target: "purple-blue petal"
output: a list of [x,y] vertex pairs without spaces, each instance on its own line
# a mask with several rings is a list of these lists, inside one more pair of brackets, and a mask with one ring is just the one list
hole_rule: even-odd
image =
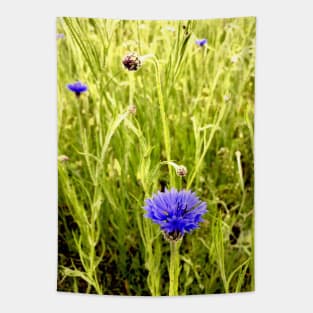
[[87,85],[84,84],[79,81],[71,84],[68,84],[67,87],[70,91],[77,93],[81,93],[87,91],[88,89]]
[[146,199],[144,208],[146,211],[145,217],[150,219],[156,224],[160,225],[161,230],[167,233],[177,232],[183,235],[199,227],[199,223],[203,221],[202,216],[207,212],[206,207],[206,203],[199,199],[194,192],[183,190],[177,191],[174,187],[170,190],[165,189],[165,191],[153,195],[152,198]]
[[202,39],[198,39],[194,42],[201,47],[205,45],[205,43],[206,45],[208,41],[206,41],[208,40],[204,38]]

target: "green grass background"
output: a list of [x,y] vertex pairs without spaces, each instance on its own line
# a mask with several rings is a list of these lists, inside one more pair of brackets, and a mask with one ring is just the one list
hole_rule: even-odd
[[[58,163],[58,290],[62,291],[116,295],[168,295],[169,245],[157,227],[144,217],[143,200],[164,187],[191,188],[208,205],[208,211],[200,228],[184,237],[180,249],[179,295],[252,291],[254,287],[254,159],[253,151],[254,119],[255,17],[186,21],[135,21],[79,18],[57,18],[57,31],[65,36],[57,40],[58,96],[58,153],[69,157],[68,161]],[[135,50],[139,55],[154,54],[158,61],[166,121],[169,130],[170,160],[167,159],[155,69],[149,58],[137,72],[130,72],[123,68],[121,61],[125,54]],[[67,84],[78,80],[87,83],[89,90],[78,98],[66,88]],[[170,161],[187,166],[188,174],[183,178],[177,177],[172,167],[160,162]],[[195,39],[208,38],[208,44],[204,47],[196,46]],[[136,115],[128,113],[129,104],[136,104]]]

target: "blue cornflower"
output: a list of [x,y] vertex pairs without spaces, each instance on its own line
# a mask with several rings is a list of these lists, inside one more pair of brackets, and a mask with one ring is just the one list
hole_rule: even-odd
[[75,93],[77,97],[79,97],[81,93],[82,93],[88,90],[88,89],[87,85],[84,84],[79,81],[77,82],[76,82],[72,84],[68,84],[67,87],[69,90]]
[[202,216],[207,212],[206,207],[206,203],[200,200],[199,199],[194,192],[184,190],[178,191],[174,188],[168,191],[165,187],[165,192],[159,192],[149,199],[146,199],[146,204],[144,208],[147,212],[145,217],[149,218],[155,223],[160,225],[160,227],[164,234],[166,239],[176,241],[182,238],[184,234],[189,232],[199,227],[198,223],[203,221]]
[[208,40],[204,38],[202,39],[197,39],[195,42],[197,45],[201,47],[205,45],[208,41]]

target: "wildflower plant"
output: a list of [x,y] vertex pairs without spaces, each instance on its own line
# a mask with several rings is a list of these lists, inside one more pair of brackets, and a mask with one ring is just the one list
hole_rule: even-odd
[[140,68],[142,64],[142,60],[140,56],[135,52],[131,52],[131,53],[126,54],[122,61],[123,64],[126,69],[130,71],[136,71]]
[[199,46],[202,47],[207,44],[208,40],[204,38],[202,39],[198,39],[194,42]]
[[67,85],[67,87],[70,91],[74,92],[77,97],[79,97],[81,94],[82,93],[86,92],[88,89],[87,85],[84,84],[79,81],[78,81],[74,83],[72,83]]
[[174,187],[170,190],[165,189],[165,192],[159,192],[149,199],[146,199],[146,204],[144,208],[146,211],[146,217],[152,220],[152,222],[159,225],[166,239],[170,242],[171,248],[170,273],[170,280],[169,295],[172,296],[178,295],[179,258],[178,260],[179,252],[177,242],[182,239],[185,234],[191,232],[199,227],[199,223],[203,221],[203,215],[207,212],[206,207],[206,203],[199,199],[194,192],[183,190],[177,191]]
[[146,204],[144,208],[147,212],[145,217],[149,218],[155,223],[159,225],[164,234],[165,238],[171,241],[176,241],[181,239],[185,234],[190,232],[199,227],[199,223],[203,221],[202,216],[207,212],[206,207],[206,203],[200,200],[199,199],[194,192],[183,190],[178,191],[174,188],[168,191],[165,187],[165,192],[159,192],[149,199],[146,199]]
[[[58,39],[58,63],[58,180],[59,199],[58,290],[70,292],[143,296],[184,295],[250,291],[254,289],[253,204],[254,187],[253,182],[254,46],[255,22],[253,18],[190,21],[121,21],[106,19],[60,18],[57,23]],[[245,61],[234,72],[230,57],[245,51]],[[228,156],[223,157],[217,152],[223,147],[228,149]],[[231,24],[238,26],[229,30],[226,26]],[[161,31],[168,26],[172,27],[172,31]],[[231,100],[222,98],[231,94]],[[206,214],[208,202],[210,214]],[[207,50],[209,38],[211,49]]]

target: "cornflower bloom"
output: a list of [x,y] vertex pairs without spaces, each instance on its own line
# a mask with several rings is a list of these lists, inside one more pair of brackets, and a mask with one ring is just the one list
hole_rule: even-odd
[[79,81],[71,84],[68,84],[67,87],[70,91],[74,92],[77,97],[79,97],[81,93],[86,92],[88,89],[87,85],[84,84]]
[[155,223],[159,225],[164,234],[165,238],[171,241],[177,241],[183,237],[185,233],[188,233],[199,227],[199,223],[203,221],[202,216],[207,212],[206,207],[206,203],[199,199],[194,192],[184,190],[178,191],[174,188],[168,191],[165,187],[165,192],[159,192],[149,199],[146,199],[146,204],[144,208],[147,212],[145,217],[149,218]]
[[198,46],[203,47],[206,43],[207,45],[208,40],[204,38],[202,39],[197,39],[195,42]]

